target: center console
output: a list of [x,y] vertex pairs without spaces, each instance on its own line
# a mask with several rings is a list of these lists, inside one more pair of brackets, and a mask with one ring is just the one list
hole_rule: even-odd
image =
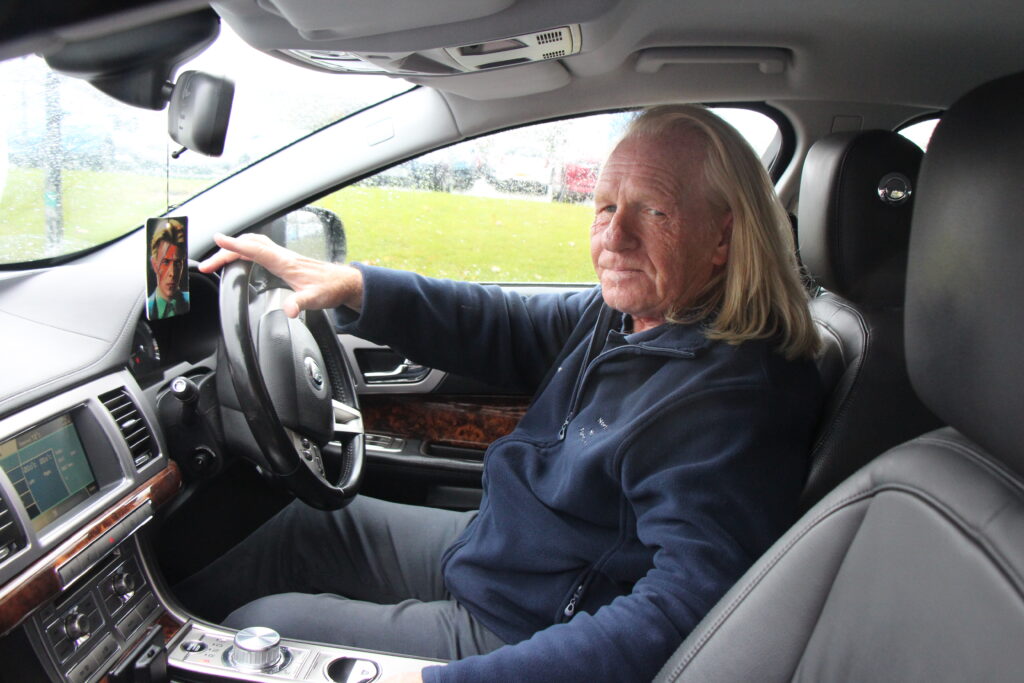
[[168,646],[168,667],[173,679],[192,680],[293,681],[307,681],[345,683],[370,683],[382,677],[420,669],[440,662],[434,661],[283,639],[272,629],[260,627],[247,628],[237,632],[208,625],[189,623]]

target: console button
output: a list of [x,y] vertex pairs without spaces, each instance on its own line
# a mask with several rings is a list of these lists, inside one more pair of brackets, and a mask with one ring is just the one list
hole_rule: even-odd
[[121,635],[127,638],[142,624],[143,619],[137,610],[133,609],[116,625]]
[[84,683],[98,668],[94,656],[88,656],[68,673],[68,678],[71,683]]
[[66,638],[53,644],[53,651],[62,662],[67,659],[75,652],[75,647],[72,641]]
[[47,635],[51,643],[54,644],[67,637],[65,635],[62,621],[58,620],[49,626],[46,630]]
[[94,650],[92,656],[95,660],[97,666],[101,665],[112,655],[118,651],[119,647],[113,635],[107,634]]
[[375,662],[369,660],[346,657],[341,657],[331,662],[327,669],[327,676],[336,683],[369,683],[377,678],[380,672]]
[[148,592],[141,600],[137,608],[136,608],[143,618],[149,616],[157,605],[157,600],[154,594]]
[[183,642],[180,647],[187,652],[192,653],[196,653],[201,652],[207,649],[207,645],[201,641],[194,640]]

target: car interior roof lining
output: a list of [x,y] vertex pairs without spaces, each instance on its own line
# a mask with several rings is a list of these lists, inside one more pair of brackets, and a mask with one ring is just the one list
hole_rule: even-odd
[[[1020,64],[1019,36],[1024,18],[1010,2],[991,0],[1008,11],[979,11],[973,4],[944,7],[941,19],[926,0],[914,0],[901,6],[899,17],[894,17],[891,6],[874,0],[838,9],[833,6],[795,6],[782,0],[722,4],[708,0],[679,3],[669,0],[641,3],[584,2],[548,3],[541,0],[522,0],[493,16],[342,41],[308,41],[293,27],[279,34],[274,24],[282,18],[259,8],[255,0],[224,0],[213,4],[239,34],[265,50],[300,47],[373,50],[412,49],[462,44],[547,28],[553,24],[580,23],[583,31],[583,53],[560,60],[575,81],[587,81],[585,88],[608,94],[602,74],[618,89],[661,89],[663,98],[675,99],[695,90],[715,89],[732,92],[746,91],[747,100],[798,97],[821,99],[908,102],[921,107],[942,108],[973,84],[1016,70]],[[60,25],[60,15],[70,22],[79,15],[61,12],[44,32],[24,33],[4,46],[3,57],[29,51],[50,52],[69,40],[99,36],[163,16],[184,12],[205,5],[191,0],[140,5],[126,14]],[[680,64],[664,66],[654,74],[636,73],[636,53],[651,48],[723,48],[783,48],[793,55],[782,74],[762,74],[756,65],[716,64]],[[475,100],[502,96],[501,89],[466,74],[419,79],[437,88],[457,90]],[[912,49],[908,48],[903,20],[912,16],[918,37]],[[813,38],[824,21],[834,28],[835,39],[824,43]],[[942,71],[943,78],[923,79],[918,77],[920,63]],[[984,52],[972,47],[980,34],[987,36]],[[575,99],[579,91],[567,87],[562,96]],[[444,9],[454,3],[440,2],[430,6]],[[350,3],[336,5],[340,17]],[[735,20],[739,12],[744,18],[741,29]],[[508,21],[509,17],[521,17],[521,24]],[[424,18],[430,10],[420,5]]]

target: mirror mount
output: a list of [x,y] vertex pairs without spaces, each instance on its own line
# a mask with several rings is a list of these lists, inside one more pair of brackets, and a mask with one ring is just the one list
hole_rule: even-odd
[[56,72],[87,81],[106,94],[129,105],[161,111],[171,98],[169,83],[178,67],[204,50],[215,40],[220,30],[220,18],[211,8],[200,11],[133,28],[111,35],[68,43],[58,50],[45,56],[48,65]]
[[112,35],[70,43],[44,58],[55,72],[85,80],[104,93],[126,104],[153,110],[161,110],[168,106],[168,133],[178,144],[207,156],[219,156],[223,151],[235,85],[229,80],[194,71],[185,72],[173,83],[174,74],[181,65],[207,48],[220,32],[220,18],[211,9],[201,11],[169,18],[157,23],[140,26]]

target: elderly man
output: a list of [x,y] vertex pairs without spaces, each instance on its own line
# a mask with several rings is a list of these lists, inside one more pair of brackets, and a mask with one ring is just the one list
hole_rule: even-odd
[[189,310],[189,293],[181,288],[187,259],[187,248],[185,227],[179,219],[171,219],[158,219],[150,241],[150,263],[154,276],[155,287],[147,300],[147,310],[149,319],[161,319],[183,314]]
[[217,238],[223,249],[201,266],[208,272],[239,256],[257,261],[284,278],[296,291],[283,308],[292,317],[305,308],[336,308],[346,331],[394,347],[421,363],[536,392],[536,399],[513,433],[493,443],[486,454],[483,503],[478,513],[458,513],[403,506],[360,498],[343,511],[323,514],[295,503],[182,589],[227,612],[230,626],[269,625],[290,636],[457,661],[423,670],[424,681],[648,680],[709,608],[794,519],[822,389],[812,359],[818,344],[796,268],[787,218],[758,159],[734,130],[700,107],[660,107],[640,115],[607,160],[596,188],[590,250],[600,287],[573,295],[524,298],[490,287],[436,280],[371,267],[327,264],[300,257],[258,237]]

